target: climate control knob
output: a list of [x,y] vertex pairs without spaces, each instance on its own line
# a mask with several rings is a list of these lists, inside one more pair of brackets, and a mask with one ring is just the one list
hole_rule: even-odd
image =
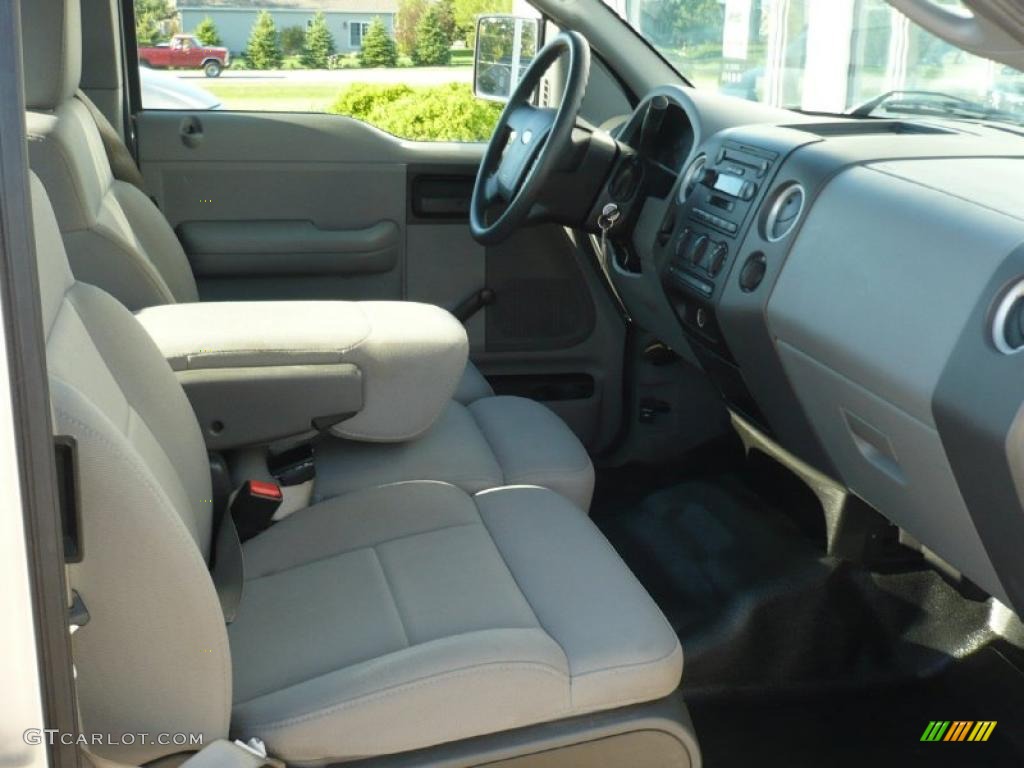
[[728,247],[726,243],[721,242],[715,244],[712,248],[707,268],[709,273],[712,277],[716,276],[721,270],[724,265],[728,252]]
[[688,227],[684,227],[677,241],[675,252],[676,261],[680,263],[685,260],[692,235],[692,230]]
[[701,264],[706,254],[711,243],[710,237],[702,234],[693,239],[687,252],[687,259],[692,265],[696,266]]

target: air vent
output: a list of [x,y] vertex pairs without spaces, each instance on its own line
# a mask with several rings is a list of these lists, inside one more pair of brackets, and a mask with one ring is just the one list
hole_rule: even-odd
[[1000,300],[993,318],[992,336],[994,344],[999,351],[1007,355],[1017,354],[1024,350],[1024,303],[1024,281],[1019,281]]
[[765,236],[768,241],[775,242],[782,240],[791,232],[799,220],[805,204],[805,192],[802,186],[794,183],[783,188],[776,195],[765,221]]
[[707,163],[707,159],[705,155],[700,155],[690,164],[685,173],[679,188],[679,202],[684,203],[694,191],[701,178]]

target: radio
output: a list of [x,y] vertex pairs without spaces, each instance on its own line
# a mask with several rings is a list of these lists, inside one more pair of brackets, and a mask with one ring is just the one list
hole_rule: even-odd
[[717,148],[712,160],[706,155],[698,155],[684,172],[677,188],[675,204],[670,207],[658,233],[657,244],[669,250],[667,281],[707,301],[715,295],[715,279],[727,269],[730,255],[737,249],[734,243],[779,156],[774,152],[727,140]]

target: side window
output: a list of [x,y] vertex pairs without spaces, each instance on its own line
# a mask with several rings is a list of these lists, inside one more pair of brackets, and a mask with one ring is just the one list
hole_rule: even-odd
[[[503,105],[473,95],[473,59],[477,17],[496,13],[533,12],[524,0],[320,0],[308,3],[280,0],[253,2],[186,3],[169,0],[123,0],[134,2],[143,109],[317,112],[351,116],[404,139],[428,141],[485,141],[490,135]],[[182,42],[190,37],[196,41],[191,48]]]

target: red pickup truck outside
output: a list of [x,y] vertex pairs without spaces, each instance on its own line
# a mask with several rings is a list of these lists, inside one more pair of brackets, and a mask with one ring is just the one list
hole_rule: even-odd
[[207,77],[218,77],[223,69],[229,66],[229,52],[227,48],[220,47],[204,46],[192,35],[179,34],[173,36],[170,42],[152,46],[138,48],[138,58],[141,65],[156,68],[202,68]]

